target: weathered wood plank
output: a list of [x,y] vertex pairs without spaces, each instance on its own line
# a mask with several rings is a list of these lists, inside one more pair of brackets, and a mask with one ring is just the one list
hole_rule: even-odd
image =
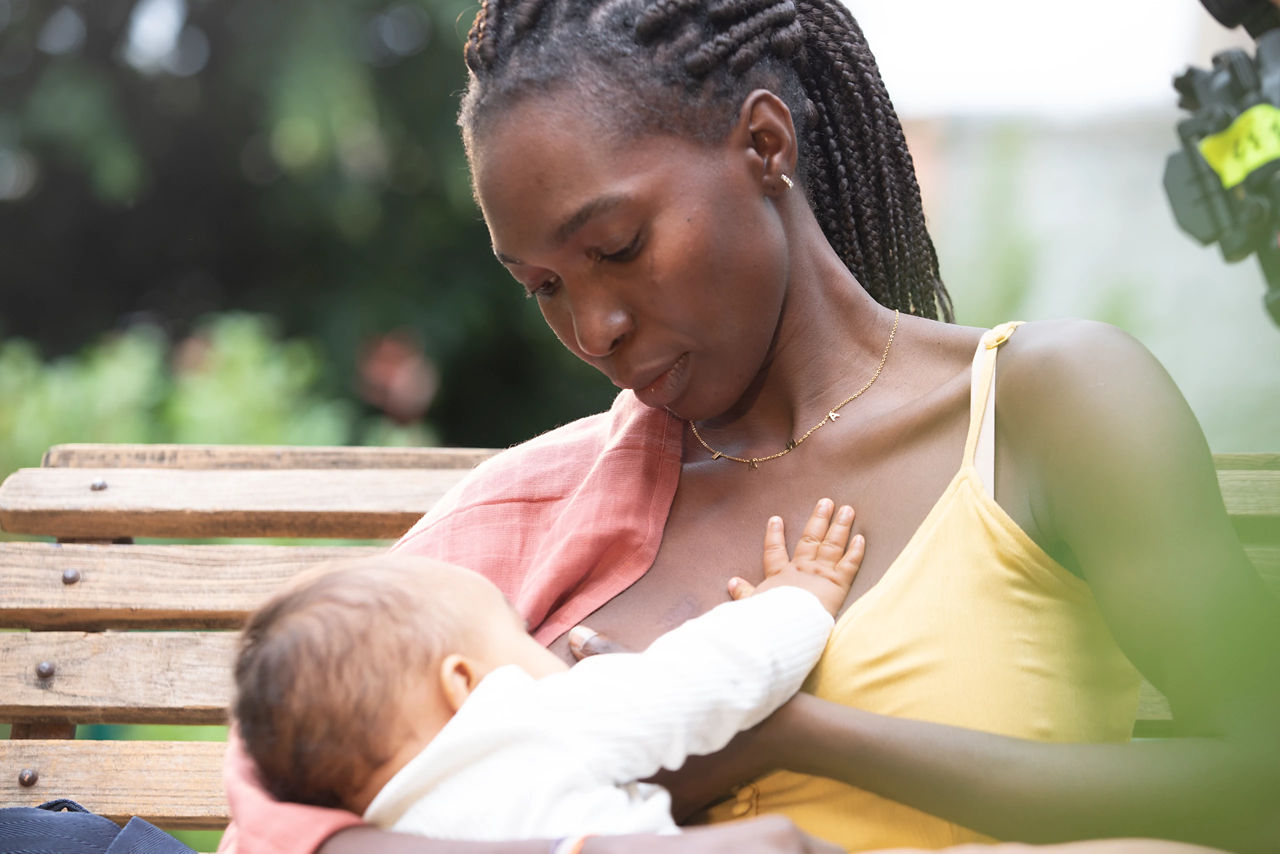
[[403,448],[324,446],[283,446],[160,444],[64,444],[51,447],[44,456],[42,465],[46,467],[77,468],[262,469],[469,469],[498,451],[490,449],[460,448]]
[[1280,454],[1272,453],[1222,453],[1213,455],[1215,468],[1219,470],[1259,470],[1280,471]]
[[13,533],[79,538],[152,537],[239,537],[396,538],[405,531],[450,487],[467,474],[467,470],[256,470],[76,469],[43,468],[18,470],[0,485],[0,528]]
[[15,739],[74,739],[76,735],[76,725],[60,721],[48,722],[41,721],[27,723],[13,724],[10,729],[10,738]]
[[[58,797],[71,798],[87,808],[121,823],[136,815],[159,826],[172,829],[219,829],[227,825],[228,813],[221,778],[221,764],[226,744],[206,742],[70,741],[35,741],[0,741],[0,803],[9,806],[33,806]],[[36,783],[29,787],[19,785],[19,776],[24,769],[36,772]]]
[[1217,473],[1228,512],[1234,517],[1280,519],[1280,471],[1269,471],[1221,470]]
[[237,637],[235,632],[14,632],[0,635],[0,720],[16,722],[59,720],[75,723],[139,723],[222,724],[231,695],[231,670]]
[[382,546],[289,547],[240,545],[222,546],[99,546],[22,542],[0,543],[0,628],[100,630],[110,628],[238,628],[249,613],[286,580],[308,566],[324,560],[380,553]]
[[[230,668],[235,646],[235,633],[108,633],[99,635],[75,633],[40,633],[0,636],[0,684],[20,686],[0,703],[0,719],[20,720],[61,715],[78,722],[102,721],[125,722],[220,723],[231,696]],[[1139,696],[1139,720],[1165,720],[1171,717],[1168,701],[1146,681]],[[36,675],[36,668],[42,660],[54,664],[56,675],[45,681]],[[128,667],[115,673],[105,668]]]
[[[356,469],[369,468],[469,468],[497,453],[499,449],[461,448],[405,448],[330,446],[281,446],[170,444],[105,444],[71,443],[52,446],[43,457],[42,465],[48,467],[109,468],[187,468],[191,469],[314,468]],[[1280,470],[1280,454],[1262,453],[1214,454],[1214,465],[1219,470]]]

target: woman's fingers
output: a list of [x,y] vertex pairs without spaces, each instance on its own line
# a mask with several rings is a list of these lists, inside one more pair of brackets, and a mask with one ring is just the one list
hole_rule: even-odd
[[569,648],[574,657],[578,660],[594,655],[632,651],[607,636],[596,632],[588,627],[580,625],[571,629],[568,634]]
[[769,815],[708,827],[687,828],[679,837],[662,837],[663,841],[673,840],[673,848],[684,854],[758,854],[841,854],[844,849],[800,831],[790,820],[778,815]]

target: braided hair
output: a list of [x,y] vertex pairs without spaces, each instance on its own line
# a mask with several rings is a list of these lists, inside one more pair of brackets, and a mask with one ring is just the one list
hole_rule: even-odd
[[656,127],[707,143],[721,141],[733,125],[745,96],[755,89],[770,89],[788,105],[796,126],[801,152],[796,176],[830,244],[868,293],[882,305],[925,317],[953,319],[951,301],[940,278],[937,255],[925,223],[919,188],[902,129],[861,29],[840,0],[482,0],[463,52],[470,73],[459,121],[469,153],[487,125],[517,101],[533,93],[568,92],[579,95],[583,109],[602,114],[604,126],[628,135]]

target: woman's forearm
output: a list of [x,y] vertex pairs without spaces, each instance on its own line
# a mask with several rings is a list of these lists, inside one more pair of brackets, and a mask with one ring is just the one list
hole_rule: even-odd
[[1273,850],[1280,833],[1280,749],[1275,733],[1234,741],[1202,738],[1091,745],[1041,743],[941,725],[885,717],[803,696],[783,709],[773,724],[774,754],[790,770],[840,780],[998,838],[1042,843],[1098,837],[1147,836],[1191,841],[1238,850]]
[[[677,835],[603,835],[591,837],[583,849],[583,854],[840,854],[840,848],[801,832],[790,821],[779,816],[768,816],[709,828],[700,828]],[[384,854],[547,854],[552,842],[527,840],[484,842],[429,839],[384,831],[368,826],[359,826],[340,831],[329,838],[318,850],[318,854],[363,854],[372,850]]]
[[423,837],[387,831],[368,825],[362,825],[342,830],[329,837],[318,850],[316,854],[363,854],[374,850],[382,854],[546,854],[550,846],[549,841],[521,840],[493,842],[482,842],[428,839]]

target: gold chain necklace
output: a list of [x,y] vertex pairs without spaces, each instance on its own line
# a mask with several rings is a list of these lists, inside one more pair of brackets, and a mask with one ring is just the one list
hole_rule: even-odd
[[883,369],[897,330],[900,313],[895,309],[895,316],[888,340],[879,363],[872,377],[857,391],[830,409],[822,419],[797,439],[789,440],[784,449],[768,456],[747,458],[738,457],[716,449],[709,445],[702,437],[693,421],[688,422],[697,441],[711,454],[713,460],[721,458],[748,465],[751,470],[757,469],[760,463],[777,459],[787,455],[828,422],[832,422],[841,417],[839,411],[845,406],[859,397],[873,385],[880,375]]

